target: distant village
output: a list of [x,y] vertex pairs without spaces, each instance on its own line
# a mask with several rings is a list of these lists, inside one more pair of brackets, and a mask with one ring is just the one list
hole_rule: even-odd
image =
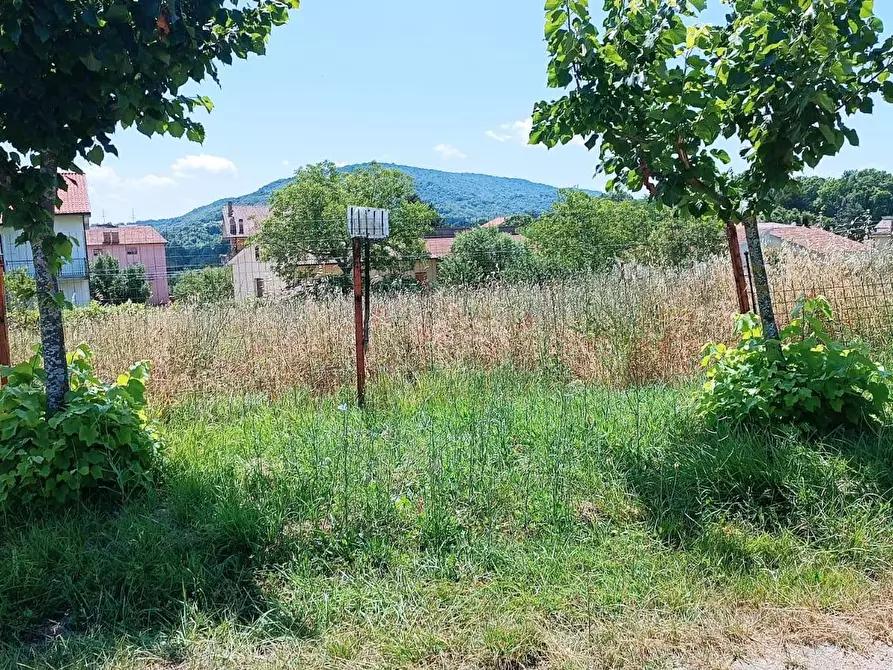
[[[150,225],[92,225],[88,182],[85,175],[66,172],[67,190],[58,192],[61,202],[55,210],[55,230],[73,240],[73,253],[63,266],[58,278],[60,289],[71,304],[82,307],[90,302],[90,267],[101,256],[114,257],[124,269],[139,264],[145,268],[150,291],[149,305],[167,305],[171,300],[170,282],[183,268],[168,267],[165,238]],[[239,301],[281,297],[289,294],[287,284],[277,275],[273,264],[263,259],[260,248],[250,242],[271,213],[266,205],[239,205],[229,202],[221,210],[221,233],[230,250],[221,263],[231,268],[234,298]],[[823,229],[771,223],[760,223],[761,240],[766,248],[788,245],[818,254],[837,252],[858,253],[873,247],[887,246],[893,242],[893,217],[882,219],[864,244]],[[432,285],[436,281],[439,262],[450,254],[456,235],[465,229],[439,226],[424,237],[425,257],[416,261],[411,275],[421,284]],[[33,275],[34,269],[30,246],[17,244],[18,232],[3,226],[0,230],[0,249],[7,273],[21,268]],[[342,271],[337,264],[310,258],[303,261],[309,278],[339,275]],[[495,228],[519,241],[524,239],[505,217],[499,217],[482,224],[486,228]],[[742,229],[738,233],[742,254],[748,250]]]

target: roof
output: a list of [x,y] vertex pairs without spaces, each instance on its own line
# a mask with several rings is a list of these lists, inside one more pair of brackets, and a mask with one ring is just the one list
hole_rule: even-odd
[[89,215],[91,211],[90,206],[86,176],[82,174],[77,174],[70,172],[61,173],[67,184],[67,190],[59,190],[58,195],[62,202],[55,210],[56,215]]
[[[248,237],[258,232],[260,226],[270,215],[271,211],[269,206],[265,205],[233,205],[227,204],[222,208],[224,225],[223,230],[224,238],[239,237]],[[230,234],[229,229],[231,221],[236,223],[240,220],[243,220],[244,224],[243,232],[235,235]]]
[[893,217],[883,217],[880,221],[872,233],[873,236],[889,236],[893,235]]
[[507,221],[507,217],[504,216],[495,218],[481,225],[482,228],[499,228],[504,226]]
[[[838,252],[853,253],[866,251],[866,246],[861,243],[823,229],[818,228],[772,223],[759,223],[759,229],[761,237],[769,236],[809,251],[824,254]],[[740,225],[736,227],[740,244],[745,243],[744,227]]]
[[429,238],[424,240],[426,251],[429,256],[434,259],[438,259],[448,255],[451,253],[452,246],[456,239],[455,237],[451,237]]
[[[122,226],[118,227],[106,226],[89,227],[86,232],[86,246],[127,245],[158,244],[167,244],[165,238],[156,230],[149,226]],[[108,234],[117,233],[117,240],[108,238]]]
[[[445,237],[429,238],[424,240],[427,254],[433,259],[439,259],[449,255],[456,240],[455,236],[450,237]],[[516,242],[521,242],[525,240],[524,236],[517,234],[513,234],[509,236]]]

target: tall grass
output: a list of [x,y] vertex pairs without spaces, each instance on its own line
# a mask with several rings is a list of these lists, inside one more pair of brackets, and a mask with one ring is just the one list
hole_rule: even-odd
[[[544,371],[619,388],[654,382],[676,382],[695,373],[702,344],[728,338],[735,308],[727,260],[721,258],[692,268],[672,270],[628,266],[608,273],[541,285],[492,285],[477,289],[447,289],[419,294],[377,295],[373,303],[372,344],[369,360],[371,375],[413,377],[423,371],[510,368],[521,372]],[[352,302],[339,296],[286,303],[248,303],[146,310],[121,309],[68,319],[68,341],[86,341],[95,349],[100,372],[111,376],[137,359],[153,361],[152,398],[162,405],[196,392],[258,391],[274,396],[296,386],[327,393],[352,382]],[[847,326],[882,347],[888,347],[893,305],[889,255],[815,257],[784,251],[773,262],[772,273],[782,318],[802,293],[827,293]],[[37,338],[33,329],[13,331],[14,357],[21,360]]]
[[656,667],[675,658],[712,665],[741,647],[737,641],[768,631],[785,637],[835,640],[836,618],[858,610],[862,630],[884,637],[893,631],[873,599],[891,594],[885,579],[893,554],[890,514],[891,435],[808,439],[795,433],[706,432],[691,413],[689,390],[658,387],[614,391],[537,374],[499,373],[420,374],[412,383],[400,377],[380,378],[371,389],[369,412],[346,409],[349,392],[323,397],[294,389],[272,404],[263,393],[197,398],[166,411],[163,428],[168,440],[159,489],[110,513],[97,502],[59,513],[0,518],[0,662],[36,667],[324,668],[333,667]]

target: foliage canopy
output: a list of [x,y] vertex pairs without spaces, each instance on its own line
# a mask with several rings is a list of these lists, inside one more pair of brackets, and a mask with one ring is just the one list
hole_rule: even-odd
[[[873,110],[875,93],[893,102],[893,84],[887,71],[893,52],[893,38],[881,41],[883,26],[873,11],[873,0],[729,0],[725,22],[713,24],[700,21],[706,0],[643,0],[637,3],[605,2],[605,17],[600,30],[593,21],[586,0],[547,0],[546,34],[550,53],[549,86],[566,90],[562,98],[536,105],[531,142],[553,146],[583,136],[589,149],[599,147],[601,170],[612,176],[609,188],[622,183],[635,192],[645,187],[655,199],[698,215],[714,211],[723,221],[745,219],[771,210],[775,195],[799,172],[840,151],[844,143],[858,144],[858,134],[846,123],[847,116]],[[720,143],[723,138],[738,142],[745,169],[735,174],[727,167],[731,159]]]
[[292,182],[273,194],[271,201],[271,217],[263,224],[257,240],[265,257],[272,261],[278,274],[290,284],[294,285],[314,271],[315,263],[308,265],[307,261],[336,263],[347,277],[353,264],[351,245],[346,223],[347,208],[352,205],[390,209],[390,237],[382,243],[372,245],[371,264],[375,270],[391,270],[412,267],[411,259],[422,258],[424,254],[422,235],[430,230],[438,219],[437,213],[418,198],[411,177],[400,171],[374,164],[343,174],[331,161],[300,168]]

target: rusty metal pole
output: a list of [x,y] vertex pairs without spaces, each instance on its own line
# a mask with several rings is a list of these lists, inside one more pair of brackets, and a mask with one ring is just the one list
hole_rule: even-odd
[[[6,306],[5,279],[5,267],[1,249],[0,249],[0,366],[11,366],[11,357],[9,333]],[[0,375],[0,388],[6,384],[6,378]]]
[[733,223],[728,222],[725,227],[731,260],[736,293],[740,313],[744,314],[750,311],[750,303],[748,295],[747,281],[744,270],[741,255],[741,251],[736,227]]
[[356,364],[357,382],[357,399],[358,405],[361,409],[365,407],[366,380],[364,334],[362,262],[362,246],[360,237],[353,237],[353,273],[354,295]]

